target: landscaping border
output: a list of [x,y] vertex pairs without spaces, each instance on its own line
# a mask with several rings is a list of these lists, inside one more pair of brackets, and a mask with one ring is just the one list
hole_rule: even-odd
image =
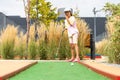
[[81,64],[85,66],[98,73],[109,78],[113,80],[120,80],[120,76],[118,75],[117,75],[103,71],[91,66],[90,65],[83,62],[79,62],[79,64]]
[[0,76],[0,80],[4,80],[8,79],[8,78],[13,76],[21,72],[22,71],[23,71],[32,66],[38,63],[36,60],[35,62],[31,62],[31,63],[27,65],[22,67],[19,69],[9,73],[2,76]]

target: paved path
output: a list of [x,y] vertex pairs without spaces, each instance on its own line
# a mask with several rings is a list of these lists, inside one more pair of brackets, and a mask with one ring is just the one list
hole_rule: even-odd
[[0,80],[4,80],[22,71],[33,65],[37,63],[37,61],[32,61],[18,60],[0,60]]
[[107,65],[99,62],[99,60],[84,60],[80,62],[82,64],[90,68],[96,72],[106,76],[114,80],[120,80],[120,68],[112,66]]

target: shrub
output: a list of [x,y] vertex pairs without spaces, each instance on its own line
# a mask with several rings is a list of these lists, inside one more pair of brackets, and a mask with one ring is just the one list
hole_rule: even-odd
[[30,38],[29,36],[28,50],[29,55],[30,59],[35,59],[37,54],[37,50],[38,46],[36,41],[35,40],[35,28],[36,27],[32,26],[31,25],[29,34]]
[[30,58],[31,59],[35,59],[37,54],[37,46],[35,41],[30,41],[28,47],[28,51]]
[[18,33],[17,28],[13,27],[15,26],[8,25],[6,29],[1,32],[1,37],[0,35],[1,41],[1,49],[2,57],[5,59],[13,59],[14,57],[14,50],[15,38],[17,35],[17,31]]
[[[109,62],[116,63],[120,64],[120,48],[119,50],[120,46],[119,43],[120,45],[120,35],[119,37],[120,33],[120,27],[117,29],[116,30],[111,37],[107,48],[106,51],[109,57]],[[117,25],[116,24],[116,26],[117,26]],[[119,24],[119,26],[120,26],[120,25]]]
[[38,48],[38,54],[41,60],[46,60],[47,58],[47,53],[48,55],[47,51],[48,52],[47,46],[44,42],[40,42]]
[[22,32],[19,34],[20,35],[16,37],[15,40],[15,47],[14,45],[15,56],[19,56],[21,60],[22,58],[23,60],[23,57],[27,55],[25,55],[26,47],[26,37]]
[[[64,25],[62,22],[51,22],[49,27],[47,29],[44,24],[41,23],[41,27],[38,26],[37,31],[38,29],[38,38],[36,42],[35,39],[35,28],[33,24],[30,28],[28,47],[28,49],[27,51],[26,44],[26,34],[24,34],[21,32],[19,32],[21,34],[17,34],[18,32],[18,31],[16,27],[9,25],[6,29],[1,32],[0,41],[1,47],[0,45],[2,55],[5,59],[12,58],[15,56],[19,55],[21,60],[23,57],[27,57],[26,56],[31,59],[36,59],[36,55],[38,57],[40,57],[40,59],[55,59],[55,57],[59,43],[61,35]],[[88,52],[88,51],[84,46],[84,37],[88,35],[87,34],[89,31],[88,26],[85,21],[81,20],[77,20],[77,24],[79,32],[80,32],[79,39],[79,45],[81,58],[83,57],[86,52]],[[61,45],[59,49],[58,56],[61,60],[62,59],[70,58],[70,46],[68,40],[67,31],[65,31],[62,40]]]
[[[49,28],[48,27],[47,37],[48,41],[47,41],[48,43],[46,44],[48,48],[47,47],[48,53],[48,55],[49,59],[53,59],[55,58],[55,54],[56,54],[60,39],[63,27],[64,27],[64,24],[62,23],[57,23],[51,22]],[[85,39],[84,41],[85,38],[83,37],[87,36],[88,32],[89,34],[89,29],[87,23],[84,21],[80,19],[78,19],[77,22],[78,29],[80,33],[79,38],[79,45],[81,58],[83,58],[84,54],[89,51],[89,50],[85,48],[84,44],[85,42],[84,43]],[[70,58],[70,49],[69,45],[70,47],[68,40],[67,31],[65,31],[63,36],[61,45],[58,53],[58,57],[61,59]],[[45,28],[42,26],[44,26],[43,24],[39,31],[39,34],[44,34]],[[44,37],[46,36],[41,35],[41,37],[44,41]]]
[[107,56],[107,54],[105,50],[107,45],[108,45],[109,40],[108,39],[104,39],[96,43],[96,53],[97,53]]

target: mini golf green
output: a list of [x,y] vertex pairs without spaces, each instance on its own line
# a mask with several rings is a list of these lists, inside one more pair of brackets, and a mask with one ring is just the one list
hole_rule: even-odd
[[101,75],[96,73],[85,67],[84,66],[77,63],[74,63],[74,65],[70,65],[72,64],[68,62],[39,62],[39,63],[22,72],[13,77],[12,77],[8,80],[111,80]]

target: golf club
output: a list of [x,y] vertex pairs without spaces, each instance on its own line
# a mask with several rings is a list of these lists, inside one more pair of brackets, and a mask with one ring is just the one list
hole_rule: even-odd
[[58,58],[58,55],[61,43],[62,42],[63,34],[66,29],[63,29],[61,35],[59,43],[57,49],[55,56],[55,58]]

